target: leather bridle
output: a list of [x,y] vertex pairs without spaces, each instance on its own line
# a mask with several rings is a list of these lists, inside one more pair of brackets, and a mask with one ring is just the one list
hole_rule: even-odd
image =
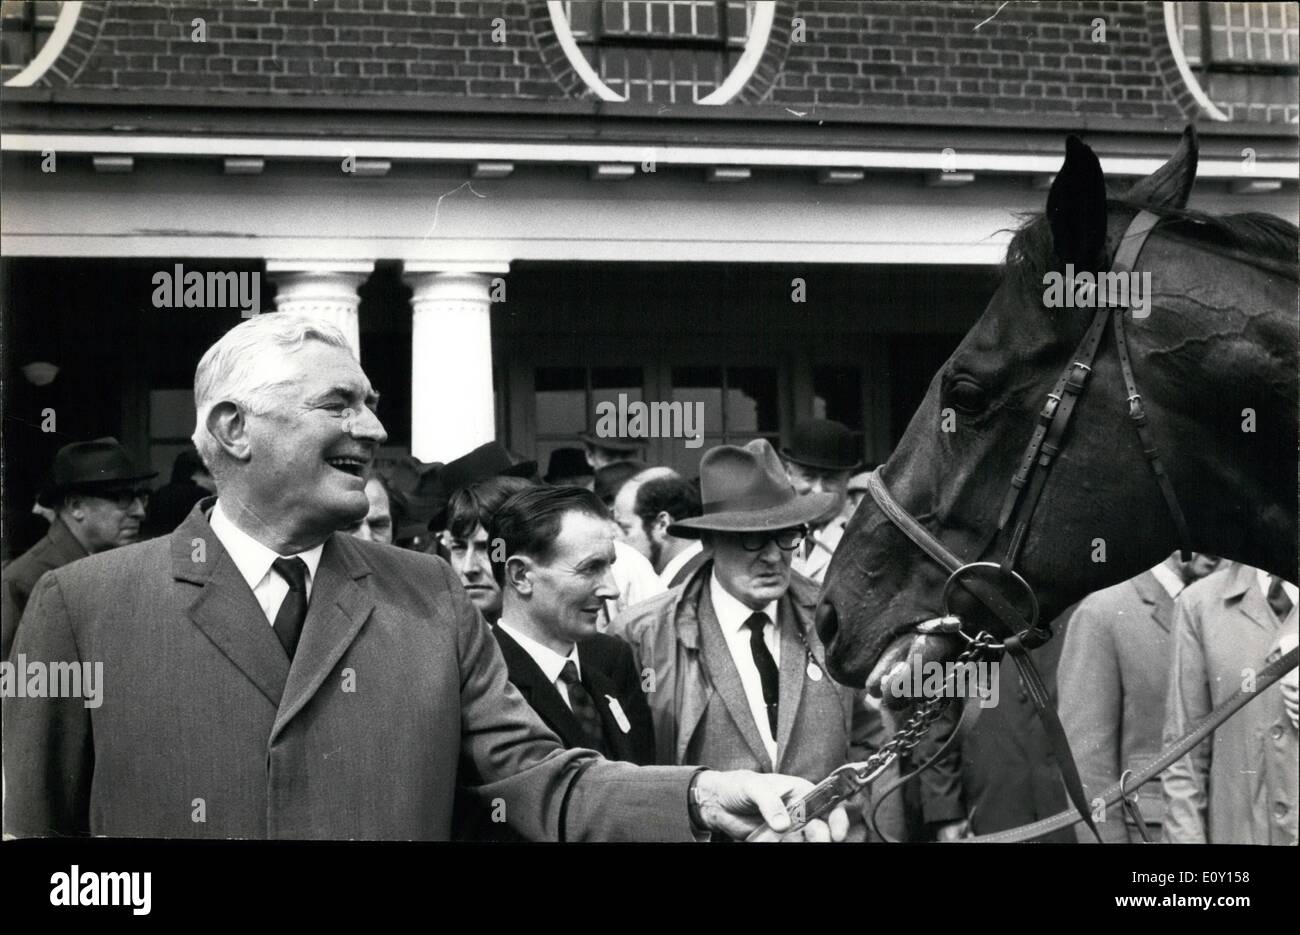
[[[1077,769],[1050,696],[1027,651],[1044,644],[1052,636],[1049,624],[1038,621],[1038,602],[1031,585],[1014,569],[1055,459],[1069,439],[1065,436],[1077,403],[1086,388],[1108,321],[1112,328],[1127,398],[1129,415],[1135,425],[1146,458],[1180,537],[1184,560],[1189,560],[1190,538],[1185,517],[1151,436],[1142,400],[1136,386],[1125,329],[1126,306],[1099,306],[1071,359],[1047,397],[1031,437],[1003,501],[992,545],[1006,542],[999,562],[961,560],[891,496],[878,468],[869,475],[866,489],[879,509],[912,543],[950,574],[942,592],[948,627],[922,626],[922,632],[959,632],[969,643],[977,634],[962,632],[971,626],[953,610],[954,596],[959,588],[990,611],[981,617],[1001,642],[996,648],[1010,653],[1020,669],[1021,679],[1042,720],[1075,809],[1096,835]],[[1142,209],[1129,222],[1110,266],[1111,272],[1126,275],[1133,273],[1147,239],[1159,220],[1158,215]],[[927,761],[926,767],[938,759],[938,753]]]

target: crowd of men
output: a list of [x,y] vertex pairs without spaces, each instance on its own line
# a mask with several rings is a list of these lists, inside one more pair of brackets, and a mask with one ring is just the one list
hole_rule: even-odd
[[[788,824],[783,802],[845,763],[864,760],[899,728],[892,712],[830,678],[813,619],[820,584],[866,487],[859,436],[824,418],[799,423],[779,452],[765,439],[707,449],[695,478],[643,461],[643,441],[586,435],[551,453],[546,470],[492,441],[444,465],[407,460],[379,472],[372,461],[386,434],[372,410],[374,393],[340,333],[307,318],[275,313],[234,327],[206,353],[196,372],[196,449],[179,457],[166,486],[110,437],[60,449],[38,503],[51,522],[45,538],[2,570],[3,658],[104,665],[104,700],[94,711],[71,698],[5,698],[5,833],[484,840],[724,840]],[[1058,638],[1039,652],[1090,795],[1151,761],[1159,749],[1296,640],[1296,586],[1240,564],[1174,556],[1139,577],[1090,596],[1057,621]],[[1295,670],[1280,684],[1100,823],[1104,839],[1296,844],[1297,712]],[[1014,670],[1003,666],[1001,699],[944,759],[893,801],[863,795],[798,835],[807,840],[947,840],[1030,822],[1067,807],[1058,774]],[[939,745],[960,711],[957,705],[926,742]]]

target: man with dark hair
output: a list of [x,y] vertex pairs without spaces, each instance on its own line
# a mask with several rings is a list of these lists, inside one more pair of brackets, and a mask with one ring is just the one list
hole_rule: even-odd
[[502,611],[502,590],[493,569],[488,528],[494,515],[504,502],[512,496],[533,486],[531,481],[519,477],[497,476],[460,488],[452,496],[446,508],[447,528],[443,533],[443,544],[452,566],[471,601],[489,623],[496,623]]
[[215,491],[215,483],[195,449],[191,447],[179,453],[174,460],[169,482],[153,492],[150,498],[144,530],[144,537],[150,538],[171,533],[185,518],[197,502]]
[[607,511],[591,491],[576,487],[530,489],[510,497],[493,515],[488,528],[492,541],[500,544],[502,560],[493,564],[502,586],[502,611],[494,630],[510,672],[510,680],[567,747],[593,748],[612,758],[647,764],[653,761],[654,745],[650,716],[630,649],[620,640],[596,631],[602,604],[616,591],[610,571],[615,559]]
[[47,483],[37,498],[40,505],[56,512],[48,533],[30,549],[9,563],[0,574],[0,660],[8,659],[23,613],[39,579],[47,572],[60,568],[80,558],[134,542],[139,538],[150,494],[144,482],[156,476],[157,472],[135,462],[115,438],[110,437],[70,444],[58,450]]
[[701,509],[698,492],[694,485],[674,473],[665,477],[654,477],[638,484],[639,475],[626,483],[615,499],[614,512],[625,542],[649,559],[664,585],[671,587],[684,569],[698,567],[698,557],[703,554],[702,541],[670,535],[667,530],[673,523],[700,515]]
[[[5,835],[401,840],[443,840],[450,836],[459,757],[472,763],[480,781],[470,792],[485,803],[499,803],[510,826],[525,837],[543,840],[689,840],[710,831],[743,835],[766,819],[783,829],[791,824],[783,799],[811,788],[792,777],[654,767],[607,761],[589,750],[565,750],[509,681],[497,642],[445,563],[432,557],[339,534],[366,514],[365,475],[387,433],[374,412],[378,399],[345,334],[319,319],[283,311],[238,323],[204,354],[195,374],[196,444],[217,483],[217,497],[200,503],[172,536],[88,557],[43,575],[33,593],[12,652],[64,667],[100,660],[120,690],[103,693],[93,709],[75,698],[11,697],[4,704]],[[842,810],[800,835],[823,840],[843,834],[847,821]],[[356,691],[339,689],[353,676],[361,680]],[[195,821],[196,803],[205,803],[204,820]]]

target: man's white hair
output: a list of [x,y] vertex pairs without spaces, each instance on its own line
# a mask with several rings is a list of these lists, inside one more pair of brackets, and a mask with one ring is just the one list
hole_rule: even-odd
[[207,429],[207,418],[213,406],[225,401],[235,402],[247,412],[260,413],[273,409],[287,381],[284,376],[284,356],[301,348],[307,340],[317,340],[326,344],[350,350],[350,345],[341,330],[327,322],[296,313],[275,312],[256,316],[234,327],[208,349],[197,366],[194,384],[196,415],[196,426],[192,439],[205,465],[215,476],[222,465],[223,455],[220,445]]

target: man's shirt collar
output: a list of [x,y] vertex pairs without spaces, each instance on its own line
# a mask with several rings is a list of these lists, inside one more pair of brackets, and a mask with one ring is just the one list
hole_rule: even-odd
[[[714,610],[720,625],[724,632],[738,632],[745,627],[745,623],[755,611],[730,594],[720,583],[715,568],[710,578],[710,594]],[[776,615],[777,601],[772,601],[758,612],[765,614],[771,623],[776,624]]]
[[292,556],[281,556],[238,527],[225,512],[219,498],[212,510],[209,522],[214,533],[251,589],[255,589],[271,570],[272,564],[279,557],[297,557],[303,560],[308,570],[308,589],[314,582],[323,551],[323,543],[311,549]]
[[1176,598],[1186,586],[1181,577],[1168,566],[1165,561],[1163,561],[1151,569],[1151,573],[1166,591],[1171,599]]
[[496,623],[529,655],[542,671],[551,684],[557,682],[565,665],[569,661],[573,662],[581,679],[581,670],[576,643],[568,655],[563,655],[529,636],[516,627],[512,626],[503,619]]

